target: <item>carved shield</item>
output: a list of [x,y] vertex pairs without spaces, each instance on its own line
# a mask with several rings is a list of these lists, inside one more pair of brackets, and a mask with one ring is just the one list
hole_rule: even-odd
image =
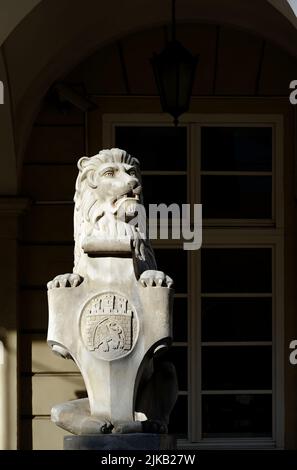
[[138,320],[136,310],[122,294],[108,292],[99,294],[91,298],[85,305],[82,311],[81,318],[81,332],[84,343],[88,350],[95,353],[100,358],[108,361],[117,359],[130,353],[135,345],[137,339],[138,329]]

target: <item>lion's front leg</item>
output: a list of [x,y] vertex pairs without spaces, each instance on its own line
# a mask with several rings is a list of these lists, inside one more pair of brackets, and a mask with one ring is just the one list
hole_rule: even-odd
[[47,283],[47,287],[48,289],[64,287],[76,287],[82,283],[83,281],[83,277],[78,274],[74,273],[67,273],[65,274],[56,276],[53,280]]
[[139,281],[142,285],[144,287],[166,287],[171,288],[173,285],[173,280],[163,272],[162,271],[152,270],[145,270],[141,275],[139,279]]

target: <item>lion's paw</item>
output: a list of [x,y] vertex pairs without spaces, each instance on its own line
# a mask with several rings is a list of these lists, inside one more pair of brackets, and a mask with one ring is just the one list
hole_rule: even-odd
[[56,276],[53,280],[47,283],[47,288],[49,289],[63,287],[76,287],[82,283],[83,282],[83,278],[79,275],[74,273],[69,273],[65,274]]
[[141,275],[139,281],[142,285],[144,287],[166,287],[170,288],[173,284],[173,280],[163,272],[162,271],[152,270],[145,270]]
[[97,435],[100,434],[109,434],[111,433],[113,429],[113,425],[109,422],[102,418],[94,416],[87,416],[81,420],[80,427],[76,433],[80,435],[93,434]]
[[142,432],[147,433],[167,434],[168,432],[168,428],[166,423],[162,421],[158,420],[148,420],[142,422]]
[[131,433],[138,433],[142,432],[142,423],[139,421],[122,421],[124,422],[120,422],[114,423],[114,427],[112,431],[112,433],[128,434]]

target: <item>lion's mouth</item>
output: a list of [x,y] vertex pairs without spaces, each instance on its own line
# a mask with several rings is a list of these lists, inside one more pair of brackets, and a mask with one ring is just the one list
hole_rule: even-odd
[[139,186],[122,194],[118,196],[113,200],[112,204],[116,210],[117,209],[118,209],[120,205],[124,202],[127,202],[132,201],[138,203],[142,189],[142,188],[143,187]]

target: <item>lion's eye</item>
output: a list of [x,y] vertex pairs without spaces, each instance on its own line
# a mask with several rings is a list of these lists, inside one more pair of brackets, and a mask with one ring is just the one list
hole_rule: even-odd
[[109,177],[113,177],[114,176],[114,172],[109,170],[110,171],[105,172],[104,175],[105,176]]

